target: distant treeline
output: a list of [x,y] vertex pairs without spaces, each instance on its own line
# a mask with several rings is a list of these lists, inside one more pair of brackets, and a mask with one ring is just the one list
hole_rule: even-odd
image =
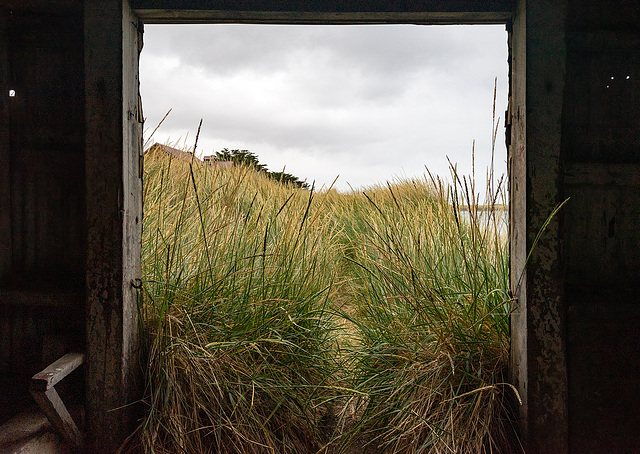
[[230,150],[225,148],[220,151],[215,152],[214,158],[218,161],[230,161],[236,164],[249,166],[265,174],[270,178],[281,183],[288,183],[304,189],[309,189],[308,183],[291,174],[281,171],[277,172],[269,171],[266,165],[259,162],[257,155],[247,150],[242,150],[236,149]]

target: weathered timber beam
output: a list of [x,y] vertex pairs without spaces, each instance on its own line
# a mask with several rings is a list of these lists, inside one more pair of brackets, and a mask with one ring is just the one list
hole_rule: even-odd
[[81,451],[83,444],[83,438],[77,426],[73,420],[66,407],[60,398],[55,388],[51,388],[45,392],[40,392],[32,391],[32,396],[51,424],[58,434],[73,448],[77,451]]
[[235,11],[184,10],[154,10],[145,9],[136,11],[143,22],[150,24],[199,24],[222,23],[253,24],[313,25],[355,25],[378,24],[446,25],[469,24],[473,25],[484,24],[499,24],[507,22],[512,16],[508,13],[442,13],[438,12],[426,13],[311,13]]
[[83,438],[81,433],[68,411],[54,387],[59,382],[83,363],[84,359],[84,355],[80,353],[69,353],[53,363],[42,371],[32,376],[30,391],[34,399],[58,434],[72,447],[78,451],[82,449],[83,443]]
[[68,353],[53,363],[43,370],[32,377],[31,386],[31,390],[45,392],[46,391],[54,386],[83,363],[84,359],[84,355],[80,353]]
[[467,12],[471,11],[483,12],[512,11],[515,0],[417,0],[409,1],[387,0],[349,0],[341,1],[309,0],[293,0],[284,2],[279,0],[131,0],[133,9],[169,9],[202,10],[256,11],[329,12],[393,12]]
[[138,291],[135,284],[141,275],[142,203],[141,157],[142,151],[142,128],[139,93],[138,62],[141,34],[138,19],[130,8],[128,0],[84,0],[85,26],[86,178],[87,278],[86,331],[87,335],[85,379],[86,451],[93,453],[115,453],[135,428],[140,390],[140,364],[138,360]]
[[337,24],[400,23],[423,24],[501,23],[510,19],[514,9],[515,0],[426,0],[407,2],[378,0],[362,1],[329,2],[312,0],[283,2],[274,0],[246,0],[242,1],[224,0],[215,2],[204,0],[133,0],[132,5],[138,16],[147,23],[230,23]]

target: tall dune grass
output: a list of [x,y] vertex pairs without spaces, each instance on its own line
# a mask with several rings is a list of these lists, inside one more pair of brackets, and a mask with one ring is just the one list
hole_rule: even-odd
[[223,170],[191,164],[159,155],[146,157],[145,214],[143,257],[145,280],[145,317],[150,346],[147,374],[147,417],[141,428],[141,443],[147,452],[237,453],[280,452],[300,453],[324,444],[322,425],[336,391],[332,378],[337,367],[335,355],[338,330],[328,307],[339,251],[332,243],[336,227],[320,221],[320,210],[313,192],[275,185],[271,180],[244,167]]
[[[353,271],[362,283],[355,313],[343,313],[357,328],[352,356],[352,387],[359,392],[354,399],[359,420],[355,428],[346,435],[347,444],[357,440],[374,452],[415,453],[419,452],[450,453],[512,452],[514,441],[506,412],[508,407],[506,397],[513,390],[506,383],[509,337],[508,253],[502,224],[507,219],[497,210],[480,210],[477,195],[453,173],[454,185],[448,185],[437,179],[428,177],[421,181],[407,181],[365,191],[366,206],[362,206],[361,228],[353,229],[356,256],[350,259]],[[502,202],[495,195],[489,197],[490,206]]]
[[[402,181],[345,195],[329,189],[319,193],[279,184],[247,168],[222,169],[183,162],[158,153],[145,159],[145,216],[143,245],[145,333],[148,347],[146,414],[129,448],[158,453],[339,453],[361,448],[369,452],[512,452],[506,397],[512,390],[505,382],[509,337],[508,259],[500,210],[481,211],[474,188],[454,174],[452,185],[430,177]],[[488,205],[505,203],[491,189]]]

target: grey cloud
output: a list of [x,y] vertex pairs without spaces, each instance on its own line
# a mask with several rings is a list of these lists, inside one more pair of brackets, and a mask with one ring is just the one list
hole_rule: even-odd
[[[194,25],[148,26],[145,39],[150,52],[160,52],[174,55],[180,59],[182,64],[199,67],[212,74],[227,75],[245,71],[257,73],[289,70],[296,67],[308,54],[322,59],[322,64],[337,69],[348,67],[355,76],[383,85],[386,80],[401,80],[420,71],[426,66],[433,68],[456,68],[461,71],[482,70],[482,66],[489,66],[494,62],[488,61],[483,64],[483,55],[494,54],[495,35],[502,36],[506,48],[506,34],[497,26],[490,32],[485,32],[486,39],[478,39],[477,27],[474,31],[468,26],[447,27],[425,26],[285,26],[263,25],[246,26],[222,24],[208,26]],[[466,62],[475,56],[480,56],[479,68],[462,67],[458,62]],[[396,90],[401,90],[402,84],[395,83]]]
[[[280,26],[271,26],[265,25],[247,26],[228,24],[216,25],[193,25],[147,26],[145,40],[153,50],[178,56],[184,64],[205,68],[213,74],[227,75],[241,71],[273,71],[285,68],[290,54],[299,47],[299,38],[288,36]],[[298,28],[300,34],[304,34],[304,29]]]
[[[446,154],[456,161],[470,157],[472,139],[479,139],[479,149],[485,150],[490,131],[493,76],[506,74],[506,34],[500,26],[478,32],[478,27],[354,27],[197,26],[147,26],[145,49],[142,56],[141,77],[144,106],[151,129],[170,107],[175,109],[156,137],[163,141],[169,134],[174,140],[190,131],[193,140],[199,119],[204,118],[201,140],[204,147],[219,149],[225,147],[249,148],[275,168],[285,164],[292,170],[300,165],[299,175],[313,179],[315,175],[343,175],[342,180],[357,185],[388,179],[402,171],[422,173],[424,164],[446,173]],[[503,98],[497,114],[504,111],[507,103]],[[506,78],[500,81],[503,94],[507,84]],[[275,162],[284,157],[298,162]],[[334,165],[326,170],[318,170],[324,165]]]

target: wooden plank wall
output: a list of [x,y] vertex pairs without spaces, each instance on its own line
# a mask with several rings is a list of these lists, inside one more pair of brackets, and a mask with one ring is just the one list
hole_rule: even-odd
[[565,288],[567,310],[567,352],[569,372],[569,444],[571,453],[596,452],[623,453],[640,451],[640,433],[636,427],[640,417],[640,377],[637,372],[640,368],[640,231],[640,64],[640,9],[638,3],[621,0],[570,0],[567,27],[567,87],[565,93],[563,132],[564,195],[571,198],[563,214],[564,225],[568,227],[564,236]]
[[[0,405],[3,413],[20,410],[30,376],[44,367],[51,357],[66,350],[84,348],[85,229],[84,164],[84,109],[83,20],[81,7],[50,9],[38,12],[15,5],[0,7],[0,132],[3,138],[0,142],[0,331],[0,382],[7,384],[0,392]],[[16,91],[14,97],[9,97],[9,89]],[[82,399],[82,385],[76,391]]]
[[0,14],[0,137],[4,138],[0,142],[0,278],[6,274],[11,266],[11,220],[9,214],[11,205],[10,182],[11,169],[10,164],[10,153],[9,128],[10,119],[9,112],[9,104],[11,100],[8,95],[10,89],[8,55],[8,13],[3,10]]
[[11,84],[17,95],[11,99],[10,123],[11,199],[11,221],[12,255],[11,270],[3,279],[4,287],[23,288],[84,288],[84,154],[83,69],[73,64],[82,61],[82,24],[79,16],[45,16],[13,12],[9,29],[9,55]]

